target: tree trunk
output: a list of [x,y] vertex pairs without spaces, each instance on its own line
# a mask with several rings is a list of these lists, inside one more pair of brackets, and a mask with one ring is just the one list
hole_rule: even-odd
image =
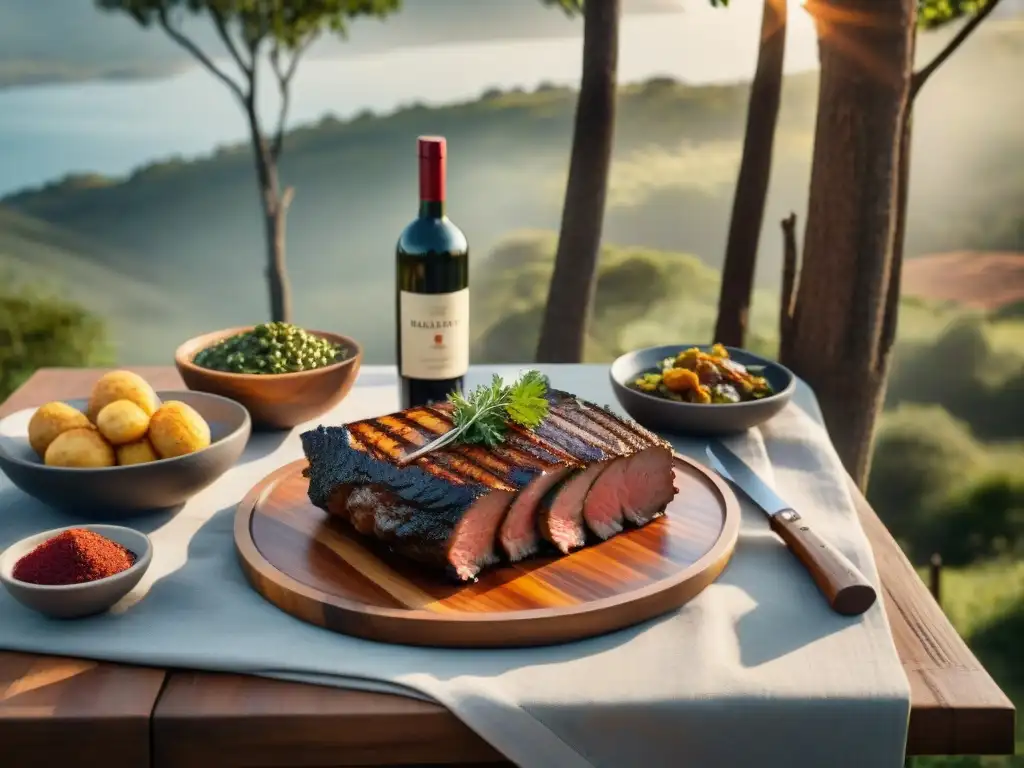
[[908,201],[912,135],[912,113],[913,103],[912,98],[909,102],[900,127],[900,140],[896,182],[894,223],[892,232],[891,263],[890,275],[883,323],[882,340],[887,349],[893,346],[897,333],[900,302]]
[[744,344],[755,273],[757,253],[770,177],[773,147],[782,88],[787,16],[786,0],[764,0],[759,53],[754,77],[751,86],[743,151],[733,203],[718,305],[718,316],[713,341],[738,347]]
[[270,150],[259,126],[254,102],[251,98],[245,106],[250,131],[264,220],[265,238],[267,263],[265,272],[269,291],[271,321],[292,323],[291,292],[286,270],[285,255],[286,214],[294,191],[290,187],[281,192],[278,175],[277,160]]
[[875,421],[883,398],[891,347],[883,332],[892,270],[892,237],[896,211],[896,192],[901,138],[912,70],[912,40],[916,18],[916,0],[893,0],[883,3],[872,0],[818,0],[807,5],[817,21],[821,65],[818,110],[804,248],[790,338],[784,346],[786,363],[812,387],[818,397],[833,442],[847,470],[862,488],[867,478]]
[[621,0],[587,0],[584,9],[584,33],[582,78],[576,111],[570,165],[555,263],[537,349],[537,360],[541,362],[578,362],[582,359],[587,326],[592,307],[613,141],[617,80],[618,34]]
[[[274,322],[292,322],[292,314],[291,293],[285,263],[287,199],[282,198],[270,207],[264,205],[264,216],[267,247],[267,265],[266,274],[270,295],[271,317]],[[268,197],[264,191],[264,200]]]

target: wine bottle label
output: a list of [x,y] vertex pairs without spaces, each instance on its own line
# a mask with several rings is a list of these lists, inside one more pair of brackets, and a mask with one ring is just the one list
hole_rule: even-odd
[[400,372],[402,376],[415,379],[436,380],[455,378],[465,375],[469,366],[469,288],[453,292],[440,294],[425,294],[401,291],[399,299],[399,317],[401,340]]

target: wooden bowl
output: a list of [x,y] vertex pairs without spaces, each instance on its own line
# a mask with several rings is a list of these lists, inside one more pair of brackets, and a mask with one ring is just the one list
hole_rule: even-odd
[[704,404],[678,402],[642,392],[627,385],[643,373],[657,367],[661,360],[693,347],[708,351],[712,345],[692,344],[676,344],[642,349],[622,355],[614,361],[609,371],[612,388],[621,406],[633,419],[652,430],[687,435],[715,436],[739,433],[764,423],[781,411],[790,402],[796,387],[796,377],[782,365],[739,348],[726,347],[731,358],[740,364],[764,366],[764,375],[776,393],[758,400],[736,403]]
[[[55,529],[31,536],[13,544],[0,554],[0,581],[13,598],[25,606],[52,618],[69,619],[93,615],[108,610],[137,585],[150,565],[152,558],[152,543],[146,535],[136,530],[114,525],[94,525],[86,524]],[[136,555],[135,563],[127,569],[112,576],[89,582],[67,585],[39,585],[15,580],[12,572],[17,561],[44,542],[71,528],[89,530],[124,546]]]
[[289,429],[321,415],[342,401],[354,385],[361,365],[362,348],[356,341],[348,337],[324,331],[312,330],[307,331],[353,351],[349,358],[325,367],[300,372],[277,374],[239,374],[208,369],[195,364],[193,360],[198,352],[226,338],[252,330],[254,325],[211,332],[188,340],[175,351],[175,364],[188,389],[218,394],[236,400],[249,411],[255,429]]

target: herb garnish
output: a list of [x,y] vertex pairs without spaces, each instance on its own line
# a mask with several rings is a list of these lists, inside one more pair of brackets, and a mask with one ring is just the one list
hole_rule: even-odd
[[452,393],[447,400],[453,405],[452,418],[455,425],[453,429],[401,459],[399,463],[406,464],[427,453],[456,441],[468,444],[482,444],[493,448],[503,441],[510,421],[529,429],[536,429],[548,415],[547,384],[546,377],[538,371],[531,369],[510,385],[505,385],[501,377],[495,373],[490,384],[479,386],[467,395]]

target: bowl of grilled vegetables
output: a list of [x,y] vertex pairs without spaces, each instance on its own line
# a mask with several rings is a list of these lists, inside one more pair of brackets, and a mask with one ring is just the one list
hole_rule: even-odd
[[610,371],[611,384],[621,406],[634,419],[650,429],[686,434],[719,435],[739,433],[765,422],[784,408],[790,400],[795,389],[795,376],[784,366],[741,349],[715,344],[711,345],[667,345],[642,349],[622,355],[612,365]]

